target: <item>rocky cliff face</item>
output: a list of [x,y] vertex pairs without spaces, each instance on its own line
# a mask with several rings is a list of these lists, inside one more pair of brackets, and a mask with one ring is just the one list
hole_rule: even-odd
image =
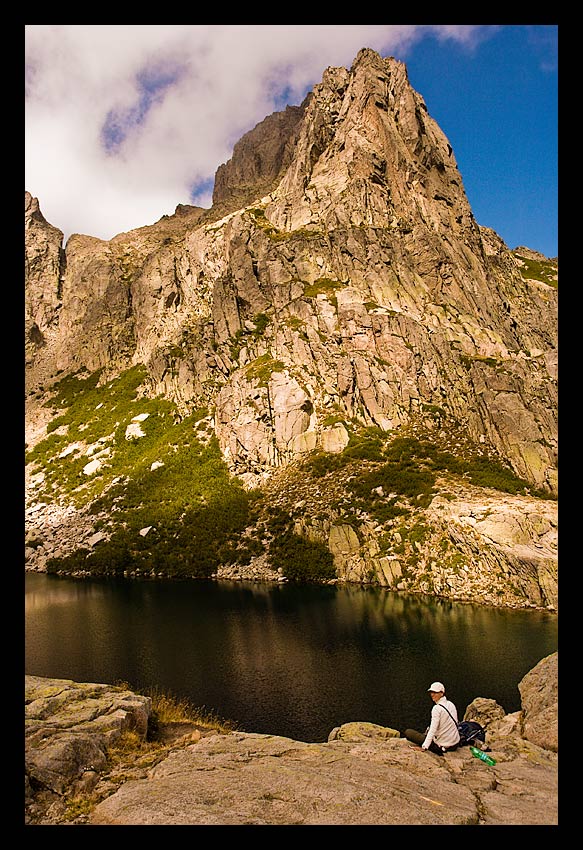
[[25,354],[27,366],[33,364],[40,350],[45,347],[53,332],[58,325],[58,314],[62,304],[62,278],[65,266],[65,254],[62,248],[63,233],[45,220],[40,210],[38,201],[25,191],[25,277],[26,281],[25,324]]
[[152,392],[170,396],[185,410],[204,403],[216,409],[215,432],[233,471],[256,482],[264,472],[316,447],[342,447],[343,433],[331,427],[338,421],[396,429],[422,415],[428,406],[439,406],[447,419],[461,423],[472,440],[491,446],[533,485],[556,492],[556,367],[557,289],[522,277],[519,262],[496,234],[475,223],[451,146],[408,81],[404,64],[364,48],[349,69],[330,67],[301,107],[291,107],[266,119],[236,144],[232,159],[217,171],[212,211],[180,206],[174,215],[108,241],[73,234],[63,252],[60,233],[43,219],[36,200],[26,195],[28,387],[32,389],[58,372],[103,368],[108,376],[138,361],[148,365]]
[[240,209],[275,188],[293,160],[298,131],[308,97],[301,107],[287,106],[284,111],[273,113],[249,132],[235,145],[232,158],[229,162],[220,166],[216,173],[213,194],[213,208],[224,213]]

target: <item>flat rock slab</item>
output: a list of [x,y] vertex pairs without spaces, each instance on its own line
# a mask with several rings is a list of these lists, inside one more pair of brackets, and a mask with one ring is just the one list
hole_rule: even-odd
[[213,735],[171,755],[153,769],[148,779],[129,782],[96,807],[89,823],[105,825],[257,825],[474,824],[478,823],[477,801],[471,791],[452,780],[445,763],[413,750],[403,738],[375,741],[374,745],[336,741],[324,744],[298,742],[287,738],[250,733],[231,733],[227,735]]
[[539,764],[533,763],[531,755],[527,755],[496,766],[496,788],[485,791],[481,796],[484,814],[484,824],[489,825],[503,824],[508,825],[545,825],[558,823],[558,771],[545,769]]

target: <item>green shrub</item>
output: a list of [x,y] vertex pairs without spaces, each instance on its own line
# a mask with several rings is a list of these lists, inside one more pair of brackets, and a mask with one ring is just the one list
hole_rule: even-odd
[[335,454],[322,452],[318,452],[307,459],[304,463],[304,469],[316,478],[320,478],[331,472],[336,471],[341,468],[346,464],[346,460],[342,454]]
[[378,522],[383,524],[400,516],[406,516],[411,512],[403,506],[398,504],[396,500],[386,501],[379,499],[372,502],[369,512],[372,518]]
[[55,574],[59,572],[69,574],[86,570],[87,568],[87,557],[91,551],[85,548],[80,548],[70,555],[62,557],[55,557],[47,559],[46,569],[48,574]]
[[325,544],[302,537],[288,530],[282,537],[274,539],[270,547],[270,557],[275,569],[281,569],[284,576],[292,582],[318,582],[325,581],[335,578],[336,574],[333,561],[333,556]]
[[362,499],[370,498],[371,492],[380,486],[385,494],[393,493],[403,495],[411,499],[421,494],[428,494],[431,490],[435,481],[435,475],[429,470],[418,469],[413,466],[402,466],[392,463],[388,463],[379,468],[360,476],[349,484],[353,494]]
[[271,509],[265,523],[267,533],[275,538],[282,536],[289,528],[292,522],[290,515],[281,508],[276,506]]
[[[318,478],[342,468],[353,461],[364,460],[376,462],[383,460],[384,434],[379,428],[367,428],[350,435],[348,444],[341,453],[331,453],[321,452],[313,453],[304,463],[304,468],[313,476]],[[335,416],[333,421],[339,421],[340,417]]]
[[[241,489],[235,488],[209,504],[188,508],[178,515],[174,512],[166,512],[164,519],[160,521],[160,513],[151,519],[155,526],[145,537],[137,533],[140,522],[136,523],[134,517],[132,530],[117,531],[108,544],[100,544],[86,561],[85,568],[96,574],[118,574],[126,570],[135,570],[148,573],[152,572],[170,577],[209,578],[224,563],[231,563],[235,560],[238,541],[248,521],[248,495]],[[139,512],[144,523],[143,510]]]
[[[427,441],[414,438],[397,438],[385,449],[385,456],[400,469],[412,471],[415,467],[422,468],[426,473],[445,472],[467,477],[473,485],[487,487],[514,494],[527,491],[539,498],[553,499],[553,496],[545,491],[535,488],[526,481],[515,474],[510,467],[478,450],[469,451],[467,457],[457,457],[447,451],[442,450],[434,444]],[[414,484],[413,489],[405,494],[411,496],[423,493],[427,496],[430,491],[420,486],[418,493],[414,493]],[[406,492],[403,490],[395,490],[395,492]]]
[[510,468],[503,465],[486,457],[477,457],[472,459],[465,464],[465,469],[472,484],[485,487],[489,487],[513,494],[521,493],[528,490],[534,495],[544,498],[551,498],[548,494],[533,487],[526,481],[518,477]]
[[270,320],[268,316],[263,313],[261,313],[254,316],[253,321],[255,328],[252,332],[253,336],[258,337],[262,336],[265,330],[268,325]]
[[356,435],[351,435],[349,442],[342,454],[344,460],[367,460],[379,462],[383,460],[383,454],[384,438],[381,432],[377,433],[371,429],[364,432],[361,432]]
[[132,568],[133,560],[126,539],[115,539],[98,544],[86,560],[86,567],[92,574],[99,575],[119,575]]

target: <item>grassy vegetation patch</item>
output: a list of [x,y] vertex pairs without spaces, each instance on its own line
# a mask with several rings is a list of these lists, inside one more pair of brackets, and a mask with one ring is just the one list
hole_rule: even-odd
[[334,295],[335,291],[348,285],[349,283],[327,278],[319,278],[311,284],[307,284],[304,290],[304,297],[313,298],[320,294],[329,295]]
[[[95,390],[102,374],[100,370],[93,373],[88,373],[84,368],[77,373],[66,376],[62,379],[54,386],[51,401],[45,403],[45,407],[50,407],[54,409],[69,407],[77,398],[86,397],[88,404],[91,404],[91,392]],[[138,386],[141,380],[136,371],[135,376]],[[53,423],[51,427],[53,429],[57,426]]]
[[245,491],[238,482],[230,477],[214,440],[207,446],[201,446],[194,438],[192,444],[168,458],[168,464],[152,472],[147,467],[129,479],[119,482],[90,506],[93,512],[107,511],[112,518],[113,531],[109,540],[98,544],[91,551],[81,550],[65,558],[52,558],[47,563],[47,572],[69,572],[86,571],[95,575],[123,574],[129,572],[177,577],[210,577],[221,565],[236,560],[239,539],[248,522],[253,496]]
[[389,462],[374,470],[361,476],[350,485],[354,494],[362,498],[373,490],[380,488],[386,494],[396,494],[405,496],[409,499],[431,492],[436,477],[432,470],[418,467],[413,464],[402,466],[397,463]]
[[66,805],[63,817],[65,822],[70,822],[89,815],[93,809],[95,805],[94,801],[90,795],[79,795],[66,800]]
[[521,275],[525,279],[532,279],[540,281],[555,288],[558,288],[558,264],[556,260],[539,260],[525,257],[514,251],[516,257],[520,259],[523,264],[520,268]]
[[[442,450],[432,442],[415,438],[396,438],[387,448],[385,453],[389,462],[404,472],[406,478],[411,478],[411,486],[414,490],[416,477],[413,473],[415,469],[423,470],[431,476],[438,472],[447,472],[467,478],[474,485],[488,487],[512,494],[528,492],[532,495],[548,499],[553,497],[545,491],[534,488],[530,483],[516,475],[509,466],[477,450],[465,457],[458,457],[447,451]],[[422,482],[419,478],[419,492],[424,492]]]
[[184,698],[179,697],[171,693],[157,688],[153,688],[144,694],[152,699],[152,708],[148,725],[148,738],[155,737],[157,732],[162,725],[173,723],[194,723],[198,726],[211,730],[222,732],[232,731],[235,727],[231,721],[221,719],[214,713],[203,708],[197,707]]
[[[139,397],[137,393],[144,375],[141,369],[132,369],[116,380],[98,388],[95,375],[86,381],[69,379],[57,388],[55,402],[67,410],[57,418],[60,434],[53,433],[28,454],[27,459],[46,474],[44,484],[49,498],[68,496],[81,505],[89,505],[92,513],[106,515],[105,529],[110,537],[90,550],[81,549],[66,557],[48,559],[48,572],[87,572],[99,575],[123,574],[129,572],[174,576],[208,577],[221,565],[235,559],[254,499],[228,471],[214,436],[201,441],[198,425],[208,412],[203,408],[178,422],[174,405],[164,400]],[[59,456],[72,441],[110,448],[104,467],[89,481],[82,471],[90,457],[80,451]],[[137,413],[149,414],[140,423],[144,436],[126,440],[126,427]]]
[[347,485],[352,495],[354,506],[366,511],[380,522],[408,512],[406,501],[413,507],[427,507],[436,493],[435,485],[437,474],[446,472],[464,479],[477,486],[488,487],[511,494],[529,493],[539,498],[550,499],[556,498],[515,475],[509,467],[476,449],[460,457],[438,447],[435,443],[414,437],[398,437],[392,439],[379,429],[369,428],[352,435],[348,446],[340,454],[314,453],[304,463],[305,470],[316,479],[338,471],[356,461],[370,461],[369,469],[360,465],[357,473]]
[[[78,375],[65,378],[55,388],[50,404],[54,410],[62,411],[49,425],[47,438],[26,454],[26,461],[45,473],[44,489],[49,496],[67,495],[74,501],[85,503],[104,489],[119,475],[125,475],[159,458],[160,452],[165,452],[166,437],[174,418],[175,408],[172,403],[160,398],[152,399],[140,396],[138,391],[144,380],[146,370],[140,366],[129,370],[118,378],[98,387],[99,372],[84,378]],[[126,440],[126,428],[139,413],[148,417],[140,424],[146,436],[137,440]],[[83,473],[84,466],[94,459],[101,459],[102,467],[98,475],[89,476]]]
[[257,379],[260,386],[267,386],[273,372],[281,372],[285,370],[285,364],[281,361],[274,359],[270,354],[266,353],[252,361],[245,369],[246,374],[249,380]]

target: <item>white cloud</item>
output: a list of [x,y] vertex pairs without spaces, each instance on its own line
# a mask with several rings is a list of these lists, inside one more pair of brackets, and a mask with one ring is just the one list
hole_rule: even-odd
[[25,188],[38,198],[45,217],[68,237],[73,231],[108,239],[120,232],[149,224],[172,212],[178,203],[192,203],[191,188],[196,184],[206,184],[197,203],[210,206],[212,190],[207,189],[219,165],[230,158],[235,141],[284,102],[299,103],[306,90],[319,81],[325,68],[333,64],[349,67],[360,48],[367,46],[387,55],[406,48],[428,34],[467,45],[480,36],[480,27],[360,25],[31,25],[26,27]]

